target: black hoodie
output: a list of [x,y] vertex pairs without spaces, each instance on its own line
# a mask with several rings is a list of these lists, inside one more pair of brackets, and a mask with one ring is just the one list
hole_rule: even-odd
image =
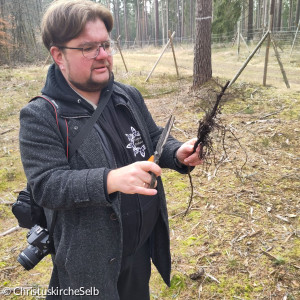
[[[99,134],[99,138],[102,144],[111,168],[122,167],[138,161],[146,160],[151,156],[146,147],[143,138],[134,117],[126,103],[119,95],[113,94],[100,117],[95,126]],[[148,239],[154,227],[159,214],[160,203],[158,196],[148,196],[136,194],[132,195],[126,194],[121,194],[121,204],[123,235],[123,256],[128,256],[134,254]],[[61,102],[68,102],[68,114],[71,110],[72,115],[92,114],[94,110],[93,106],[71,88],[60,71],[57,66],[53,64],[49,69],[47,79],[42,92],[52,98]],[[107,170],[104,180],[106,183],[109,170]],[[78,101],[82,102],[78,111]]]

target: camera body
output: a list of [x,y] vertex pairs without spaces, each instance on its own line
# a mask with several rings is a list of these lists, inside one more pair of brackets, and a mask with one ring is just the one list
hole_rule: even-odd
[[27,239],[29,246],[21,252],[17,259],[17,260],[26,270],[30,270],[36,266],[44,257],[50,253],[54,253],[54,248],[53,241],[49,234],[48,230],[38,225],[34,225],[30,230],[27,235]]

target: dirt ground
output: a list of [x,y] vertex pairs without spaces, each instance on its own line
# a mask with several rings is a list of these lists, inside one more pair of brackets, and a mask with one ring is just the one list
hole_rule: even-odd
[[[171,288],[166,288],[154,267],[151,282],[151,299],[287,299],[292,300],[300,298],[300,216],[300,174],[299,140],[300,136],[300,95],[299,62],[297,56],[293,62],[286,62],[287,74],[291,83],[291,89],[287,89],[281,79],[276,63],[271,64],[267,88],[261,85],[263,55],[249,66],[242,76],[227,92],[223,99],[223,105],[217,121],[219,125],[212,134],[214,150],[206,160],[204,165],[191,171],[194,194],[189,212],[184,216],[191,194],[189,178],[170,170],[164,170],[162,176],[168,201],[172,260],[172,275]],[[117,80],[134,85],[141,91],[156,122],[163,127],[170,114],[175,115],[175,123],[171,134],[183,142],[196,136],[199,121],[213,102],[222,85],[234,75],[243,61],[235,56],[235,49],[213,50],[213,63],[214,79],[197,91],[192,91],[192,51],[183,47],[177,51],[180,76],[177,80],[171,52],[166,53],[149,82],[145,84],[145,79],[160,52],[151,48],[146,51],[125,52],[125,58],[131,73],[126,74],[120,57],[116,56],[114,72]],[[11,211],[11,204],[26,182],[20,161],[18,146],[18,114],[21,107],[33,96],[38,94],[45,78],[46,68],[32,66],[15,69],[0,69],[0,88],[1,92],[0,129],[0,233],[17,225]],[[1,238],[0,257],[0,292],[6,290],[10,295],[0,297],[4,299],[38,299],[38,296],[17,296],[13,287],[32,287],[36,289],[47,286],[51,270],[50,256],[43,259],[31,272],[24,271],[15,258],[27,245],[25,237],[27,230],[20,229]]]

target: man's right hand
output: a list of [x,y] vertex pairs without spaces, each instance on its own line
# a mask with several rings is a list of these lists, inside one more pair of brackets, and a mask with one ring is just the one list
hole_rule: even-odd
[[161,175],[161,168],[156,164],[152,162],[146,161],[139,161],[124,167],[112,170],[108,173],[107,182],[107,188],[108,194],[110,194],[118,191],[127,194],[134,194],[153,195],[157,194],[157,189],[149,189],[151,178],[149,171],[154,173],[157,177]]

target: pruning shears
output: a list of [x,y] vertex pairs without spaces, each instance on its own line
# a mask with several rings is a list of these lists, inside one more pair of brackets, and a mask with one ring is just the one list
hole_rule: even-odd
[[[159,163],[159,160],[162,154],[164,146],[168,138],[174,122],[175,118],[175,117],[171,115],[167,122],[163,131],[161,134],[159,139],[155,150],[154,153],[148,160],[157,164]],[[149,188],[154,188],[156,177],[154,173],[153,172],[149,172],[151,175],[151,180]]]

